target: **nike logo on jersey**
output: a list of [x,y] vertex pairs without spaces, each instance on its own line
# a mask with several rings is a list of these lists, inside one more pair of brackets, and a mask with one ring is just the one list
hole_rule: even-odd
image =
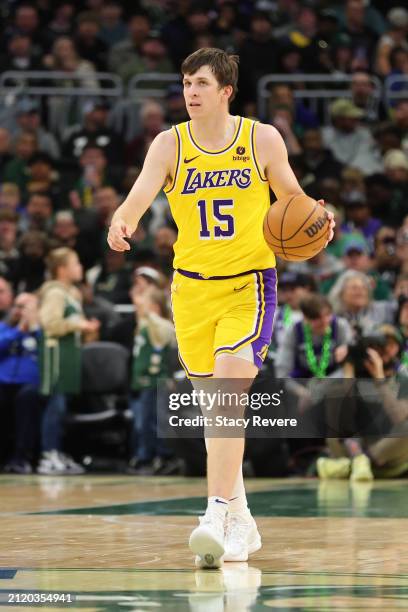
[[247,283],[241,287],[234,287],[234,291],[237,292],[238,292],[246,288],[249,284],[249,282]]
[[196,156],[189,159],[188,160],[185,156],[184,160],[184,163],[188,164],[196,159],[200,156],[200,154]]

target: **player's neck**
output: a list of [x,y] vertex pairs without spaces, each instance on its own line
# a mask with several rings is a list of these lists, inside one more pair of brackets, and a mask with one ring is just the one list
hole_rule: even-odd
[[226,112],[204,118],[196,119],[192,119],[192,128],[194,136],[198,143],[206,149],[213,150],[221,149],[227,145],[232,141],[236,128],[236,117]]

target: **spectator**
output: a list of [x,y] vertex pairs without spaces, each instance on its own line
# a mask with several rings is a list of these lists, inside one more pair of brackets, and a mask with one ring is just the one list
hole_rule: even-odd
[[270,118],[272,125],[278,129],[284,141],[289,155],[299,155],[302,151],[299,141],[295,134],[294,116],[290,107],[284,106],[277,106],[272,110]]
[[293,89],[285,84],[281,83],[273,86],[269,100],[269,106],[272,111],[274,107],[282,105],[290,107],[294,116],[294,120],[296,127],[296,133],[300,136],[302,135],[304,130],[316,128],[320,125],[317,116],[299,100],[295,100]]
[[402,7],[395,7],[390,10],[387,15],[387,19],[389,24],[389,28],[381,37],[377,46],[375,63],[376,71],[380,77],[385,77],[390,74],[391,70],[390,55],[391,51],[396,47],[400,47],[408,49],[407,35],[408,31],[408,11]]
[[[34,455],[38,442],[42,403],[39,393],[38,342],[40,334],[38,312],[38,300],[35,295],[27,293],[21,293],[16,297],[7,319],[0,323],[0,402],[3,407],[7,407],[7,420],[12,420],[12,429],[15,433],[14,444],[12,455],[4,469],[7,472],[22,474],[31,474]],[[6,416],[3,412],[0,419],[4,422]]]
[[52,47],[51,53],[44,57],[43,60],[45,67],[51,70],[59,70],[67,73],[67,87],[72,86],[72,82],[69,81],[69,74],[84,76],[80,83],[84,87],[92,87],[97,88],[97,83],[94,77],[95,67],[92,62],[87,61],[80,57],[74,43],[69,37],[62,36],[56,39]]
[[189,120],[183,93],[183,88],[181,84],[174,84],[169,86],[166,95],[165,114],[165,123],[169,125],[174,125]]
[[10,71],[24,71],[37,70],[41,69],[41,64],[32,46],[31,38],[26,33],[15,32],[8,41],[7,52],[0,60],[0,68],[1,72]]
[[28,200],[25,214],[20,221],[20,229],[24,232],[30,230],[37,230],[47,232],[52,228],[52,219],[53,211],[51,197],[46,193],[39,192],[35,194],[35,192],[30,195]]
[[56,39],[62,36],[70,36],[72,32],[72,27],[74,16],[74,3],[69,0],[65,0],[57,5],[54,10],[53,19],[49,22],[45,32],[45,37],[47,41],[47,50],[52,46]]
[[14,283],[16,278],[19,258],[19,252],[17,248],[17,228],[18,216],[14,211],[6,210],[0,210],[0,274],[6,278],[11,282]]
[[71,204],[74,209],[78,209],[82,207],[88,208],[93,206],[94,195],[97,189],[103,186],[113,185],[107,169],[108,161],[102,148],[90,143],[83,150],[80,156],[79,162],[82,172],[74,187],[74,191],[71,195]]
[[361,272],[353,270],[348,270],[339,277],[330,292],[328,297],[336,314],[345,318],[349,321],[354,330],[360,330],[363,334],[368,333],[378,325],[392,321],[392,314],[389,303],[382,301],[373,301],[372,296],[372,283],[368,276]]
[[[395,228],[384,226],[378,230],[375,236],[374,243],[374,263],[373,267],[376,271],[379,277],[388,287],[388,289],[395,286],[401,266],[401,262],[397,254],[397,233]],[[388,294],[385,299],[389,298]],[[381,299],[376,296],[376,299]]]
[[[167,49],[163,41],[156,36],[150,35],[142,42],[139,56],[134,56],[126,62],[121,65],[117,70],[119,75],[126,83],[134,76],[145,73],[161,73],[165,74],[174,72],[174,68],[168,57]],[[165,86],[161,80],[150,84],[151,87],[161,88]]]
[[[0,127],[0,168],[4,168],[7,163],[12,159],[11,146],[11,139],[10,132],[5,127]],[[2,174],[2,170],[0,171],[0,178]]]
[[43,41],[41,33],[41,27],[38,10],[33,4],[23,2],[17,7],[14,18],[14,31],[26,36],[31,40],[36,54],[38,54],[42,52]]
[[79,159],[86,147],[92,144],[101,148],[105,153],[110,163],[114,165],[120,164],[122,160],[122,143],[118,137],[108,126],[109,104],[105,101],[100,99],[98,100],[88,101],[83,108],[83,124],[71,127],[65,137],[62,155],[67,164],[71,164]]
[[105,72],[107,69],[107,59],[108,47],[105,42],[100,39],[100,26],[98,18],[93,14],[89,12],[83,12],[78,16],[75,37],[75,44],[79,56],[93,64],[95,68],[98,72]]
[[127,145],[126,154],[126,163],[128,166],[133,165],[142,166],[146,154],[154,138],[165,129],[164,118],[164,112],[162,106],[157,102],[151,100],[145,102],[141,108],[140,113],[140,121],[141,129],[139,134]]
[[172,263],[174,255],[173,246],[177,238],[177,233],[173,228],[166,226],[157,230],[154,239],[154,246],[158,256],[158,262],[161,269],[168,276],[173,269]]
[[38,150],[43,153],[48,154],[51,158],[56,159],[59,157],[59,146],[54,136],[41,125],[40,106],[39,102],[33,99],[23,98],[17,105],[16,110],[17,130],[15,135],[25,132],[34,134],[36,138],[38,146]]
[[0,210],[7,210],[11,212],[22,212],[21,200],[20,191],[17,185],[13,183],[3,183],[0,187]]
[[7,279],[0,275],[0,321],[4,320],[8,315],[8,314],[13,302],[13,292],[11,284]]
[[301,413],[309,405],[311,397],[310,391],[305,384],[304,379],[316,378],[324,378],[337,369],[347,355],[347,345],[351,342],[352,336],[351,330],[347,321],[334,315],[329,301],[323,296],[312,294],[300,300],[300,307],[303,316],[301,320],[293,323],[285,332],[276,357],[276,374],[279,379],[290,377],[295,380],[287,381],[287,389],[294,394],[298,401],[298,409]]
[[66,210],[56,212],[53,222],[51,241],[52,248],[67,247],[73,250],[77,253],[82,265],[87,269],[95,263],[99,254],[98,245],[92,244],[87,239],[80,231],[79,227],[76,222],[72,211]]
[[6,165],[3,172],[3,181],[17,184],[21,192],[25,194],[29,174],[28,163],[31,158],[38,149],[38,145],[36,136],[29,132],[23,132],[16,138],[14,147],[15,155]]
[[28,162],[29,172],[29,178],[27,184],[27,189],[28,193],[38,192],[50,194],[57,207],[61,200],[61,189],[58,181],[59,176],[55,169],[54,161],[45,153],[35,153]]
[[392,191],[390,200],[388,202],[387,218],[389,223],[395,227],[399,226],[404,218],[408,213],[408,159],[402,150],[392,150],[387,152],[384,158],[384,164],[385,174],[390,182]]
[[50,252],[47,261],[48,269],[52,280],[46,282],[40,289],[40,319],[43,330],[43,341],[41,347],[41,393],[47,398],[45,411],[42,422],[41,439],[42,456],[37,471],[41,474],[76,474],[83,473],[83,468],[72,459],[62,453],[64,419],[67,409],[67,395],[78,394],[80,390],[81,360],[81,348],[80,333],[94,332],[99,329],[99,321],[85,319],[82,310],[80,294],[74,284],[82,279],[82,267],[75,252],[67,248],[61,248]]
[[128,26],[129,36],[127,40],[123,40],[111,47],[108,59],[108,64],[109,70],[118,74],[122,66],[127,64],[132,61],[140,61],[141,57],[142,47],[150,32],[151,28],[150,18],[145,14],[138,14],[133,16],[129,19]]
[[355,106],[363,111],[365,119],[369,122],[372,123],[379,120],[385,120],[387,116],[386,111],[381,101],[381,92],[375,90],[375,86],[372,78],[368,72],[361,71],[357,71],[352,74],[351,88],[352,100]]
[[331,114],[333,125],[322,128],[322,134],[325,147],[331,150],[336,160],[343,164],[351,167],[360,169],[366,176],[382,169],[381,163],[374,151],[374,141],[368,129],[358,125],[358,124],[364,113],[349,100],[343,99],[338,99],[331,106]]
[[115,311],[114,306],[110,301],[100,296],[95,296],[92,285],[87,281],[83,281],[79,286],[82,296],[83,309],[86,317],[91,320],[95,319],[100,322],[100,328],[98,331],[98,338],[102,341],[107,341],[120,342],[120,338],[116,338],[116,329],[120,322],[120,315]]
[[95,295],[103,297],[114,304],[124,304],[129,303],[130,277],[130,264],[126,262],[125,255],[123,252],[115,252],[109,250],[104,253],[102,261],[102,265],[98,266],[93,284]]
[[350,36],[353,52],[352,68],[355,70],[370,70],[371,62],[377,40],[377,36],[373,27],[369,25],[369,13],[364,4],[363,0],[347,0],[344,7],[344,31]]
[[170,454],[164,443],[164,440],[157,437],[157,382],[159,378],[165,378],[169,373],[170,349],[176,346],[174,327],[168,319],[168,311],[164,293],[154,288],[148,288],[143,293],[137,292],[132,292],[132,299],[137,315],[137,332],[135,336],[131,382],[132,398],[130,402],[130,408],[133,414],[133,432],[131,444],[131,457],[128,469],[131,473],[144,474],[152,474],[159,473],[164,469],[170,458]]
[[37,230],[28,230],[20,239],[19,244],[20,258],[19,258],[17,275],[15,283],[19,291],[35,291],[44,283],[46,268],[45,261],[49,248],[49,243],[47,233]]
[[312,276],[320,287],[323,282],[324,282],[336,276],[344,270],[344,264],[335,256],[330,254],[324,250],[323,250],[312,258],[301,262],[293,262],[289,263],[288,268],[291,272],[301,273]]
[[371,209],[364,192],[355,191],[347,194],[343,194],[343,201],[345,205],[345,220],[340,228],[344,234],[358,232],[362,234],[372,249],[375,235],[381,226],[381,221],[373,217]]
[[322,135],[318,129],[310,128],[304,132],[301,142],[303,151],[303,160],[306,168],[313,176],[315,180],[322,179],[329,177],[337,177],[341,174],[342,166],[333,156],[332,152],[328,149],[324,148],[323,144]]
[[109,0],[103,3],[101,10],[101,20],[100,18],[101,28],[99,33],[99,37],[109,48],[126,38],[127,30],[126,26],[122,18],[123,14],[123,9],[121,3],[114,0]]

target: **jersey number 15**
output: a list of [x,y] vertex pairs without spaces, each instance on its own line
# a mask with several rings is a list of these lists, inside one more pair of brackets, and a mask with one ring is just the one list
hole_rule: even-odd
[[208,215],[212,215],[213,219],[219,221],[223,225],[214,225],[213,229],[213,237],[216,239],[223,239],[233,237],[235,232],[234,223],[234,218],[232,215],[221,212],[221,208],[232,208],[234,203],[232,199],[214,199],[209,205],[210,211],[207,210],[207,204],[206,200],[200,200],[197,204],[199,208],[201,226],[200,233],[200,239],[209,239],[212,237],[209,229],[208,228]]

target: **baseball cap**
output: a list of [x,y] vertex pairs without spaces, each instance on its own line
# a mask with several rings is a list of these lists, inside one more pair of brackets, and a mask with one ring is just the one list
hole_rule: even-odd
[[286,271],[279,275],[279,287],[309,287],[313,289],[315,285],[314,280],[311,276],[306,274],[290,271]]
[[344,236],[343,241],[342,248],[341,252],[342,256],[348,255],[352,252],[358,252],[362,254],[369,254],[369,249],[367,243],[363,237],[363,236],[359,237],[358,235],[354,234],[349,236]]
[[341,117],[354,118],[358,119],[364,116],[364,111],[357,107],[351,100],[345,99],[337,99],[331,104],[330,109],[330,113],[332,117]]
[[17,115],[33,113],[39,112],[40,108],[40,105],[38,101],[31,98],[23,98],[17,102],[16,111]]
[[387,15],[387,19],[390,24],[395,27],[400,28],[404,28],[408,26],[408,11],[401,6],[399,7],[395,7],[390,10]]
[[406,155],[403,150],[397,149],[390,149],[384,156],[384,165],[385,169],[403,169],[408,170],[408,159]]

